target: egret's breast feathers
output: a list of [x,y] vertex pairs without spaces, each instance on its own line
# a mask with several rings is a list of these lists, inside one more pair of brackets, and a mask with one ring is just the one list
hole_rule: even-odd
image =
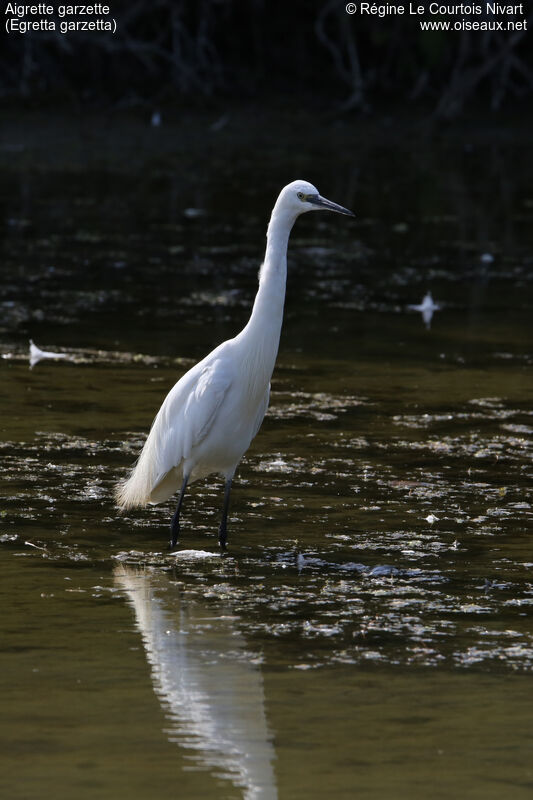
[[202,441],[208,433],[216,418],[217,413],[232,382],[231,373],[225,369],[222,361],[218,359],[203,369],[195,386],[186,401],[183,416],[183,423],[182,430],[183,440],[182,457],[186,459],[190,458],[194,447]]

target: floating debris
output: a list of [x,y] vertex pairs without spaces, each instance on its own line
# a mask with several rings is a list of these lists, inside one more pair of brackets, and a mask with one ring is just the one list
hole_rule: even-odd
[[176,559],[189,560],[195,560],[214,559],[212,558],[220,559],[220,553],[216,552],[212,552],[203,550],[189,549],[176,552],[172,554]]
[[226,126],[230,119],[230,115],[226,113],[221,116],[210,125],[210,130],[213,132],[217,132],[221,130]]
[[32,542],[28,540],[26,540],[25,542],[24,540],[24,545],[46,552],[46,547],[41,546],[37,545]]
[[205,215],[205,210],[200,208],[188,207],[183,212],[184,216],[189,219],[195,219],[201,217]]

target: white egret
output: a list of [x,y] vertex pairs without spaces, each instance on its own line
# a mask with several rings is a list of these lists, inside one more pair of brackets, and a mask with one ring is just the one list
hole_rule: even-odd
[[286,281],[286,260],[289,235],[297,217],[303,213],[323,209],[354,217],[352,212],[322,197],[313,185],[304,181],[294,181],[283,188],[275,204],[268,227],[266,253],[259,277],[259,286],[249,321],[238,335],[220,345],[182,376],[167,395],[155,419],[138,460],[129,477],[116,488],[116,501],[122,509],[164,502],[180,489],[177,507],[171,523],[171,548],[176,545],[180,528],[180,512],[188,483],[216,472],[225,479],[223,511],[219,529],[219,544],[225,550],[227,535],[227,519],[232,479],[238,464],[258,431],[268,407],[271,378],[278,350],[283,315]]

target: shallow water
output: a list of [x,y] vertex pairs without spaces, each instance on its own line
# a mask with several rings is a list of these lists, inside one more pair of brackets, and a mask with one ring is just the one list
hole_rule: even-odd
[[[3,474],[0,514],[3,682],[2,797],[183,797],[526,798],[533,790],[533,625],[531,337],[533,214],[531,151],[509,145],[427,148],[416,158],[376,146],[361,154],[342,153],[339,176],[332,181],[329,149],[319,142],[311,156],[285,161],[277,154],[258,167],[251,157],[232,169],[221,157],[199,185],[164,159],[129,171],[41,171],[4,165],[1,186],[6,209],[0,293],[1,450]],[[180,552],[166,550],[172,504],[120,515],[112,504],[112,486],[133,462],[164,393],[191,364],[244,323],[253,298],[269,206],[279,186],[297,173],[315,180],[325,195],[356,210],[357,220],[315,214],[298,221],[291,240],[286,317],[269,413],[234,482],[228,557],[220,558],[215,539],[223,485],[215,479],[192,486],[186,499]],[[28,338],[46,350],[67,352],[69,359],[28,365]],[[429,326],[407,305],[419,303],[429,289],[439,306]]]

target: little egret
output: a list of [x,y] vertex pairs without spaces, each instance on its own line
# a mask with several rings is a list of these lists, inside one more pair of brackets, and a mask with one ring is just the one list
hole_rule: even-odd
[[227,520],[232,479],[238,464],[258,431],[268,407],[271,378],[278,350],[283,314],[286,283],[286,260],[289,235],[298,216],[308,211],[327,210],[351,216],[353,212],[322,197],[313,185],[304,181],[294,181],[283,188],[275,204],[268,227],[266,253],[259,277],[259,286],[249,321],[238,335],[220,345],[182,376],[167,395],[155,419],[138,460],[129,477],[116,488],[117,505],[123,509],[164,502],[180,489],[177,506],[171,525],[171,548],[176,546],[180,528],[180,512],[188,483],[214,473],[221,474],[225,481],[224,503],[219,532],[220,548],[225,550],[227,538]]

